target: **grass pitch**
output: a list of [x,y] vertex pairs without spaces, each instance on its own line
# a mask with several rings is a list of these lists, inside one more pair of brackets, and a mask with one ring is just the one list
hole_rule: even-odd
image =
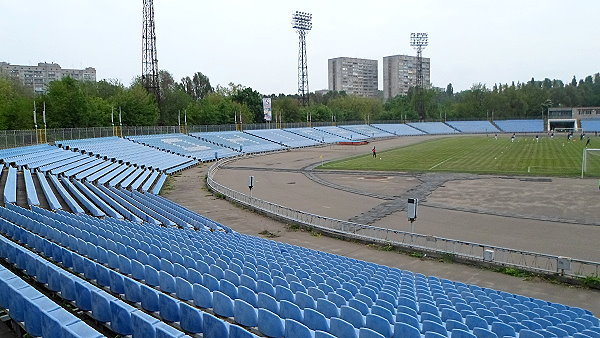
[[[567,141],[566,136],[540,137],[538,143],[533,136],[517,136],[513,144],[509,136],[504,135],[496,139],[492,136],[482,136],[450,137],[425,141],[421,143],[377,153],[377,158],[373,158],[371,153],[328,163],[319,168],[326,169],[395,171],[428,172],[455,172],[489,174],[502,174],[548,176],[563,176],[572,177],[581,175],[582,154],[585,143],[576,136],[574,141]],[[588,156],[588,168],[587,177],[600,177],[600,153],[594,153],[599,155]],[[589,148],[600,148],[600,138],[592,138]]]

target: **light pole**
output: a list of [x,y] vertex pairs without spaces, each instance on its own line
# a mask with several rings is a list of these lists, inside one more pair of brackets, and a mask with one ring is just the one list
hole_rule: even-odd
[[306,41],[306,33],[312,29],[312,14],[304,12],[297,11],[293,14],[292,21],[292,26],[298,32],[299,36],[298,70],[298,94],[300,103],[304,106],[308,105],[309,101],[308,73],[307,70]]
[[422,55],[422,51],[428,44],[428,33],[411,33],[410,40],[410,45],[417,51],[416,70],[416,81],[415,86],[417,98],[417,112],[421,121],[425,120],[425,110],[423,94],[424,83],[423,74]]

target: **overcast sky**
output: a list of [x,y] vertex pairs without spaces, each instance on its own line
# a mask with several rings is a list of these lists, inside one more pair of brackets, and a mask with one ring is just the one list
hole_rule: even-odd
[[[415,53],[409,44],[410,32],[428,32],[430,44],[422,55],[431,58],[431,80],[434,86],[444,87],[451,82],[456,91],[466,89],[478,81],[491,87],[494,83],[549,78],[570,81],[573,75],[580,78],[600,71],[600,27],[598,20],[600,0],[543,0],[538,1],[516,0],[471,0],[367,1],[309,0],[294,2],[279,0],[270,1],[264,0],[244,1],[154,0],[159,68],[170,71],[176,80],[199,71],[208,76],[213,86],[232,82],[252,87],[262,93],[295,93],[297,89],[297,66],[298,36],[291,26],[291,14],[296,10],[313,13],[313,30],[307,35],[307,47],[310,91],[327,88],[327,59],[344,56],[379,60],[379,88],[382,89],[382,57],[390,55]],[[56,62],[64,68],[96,67],[98,79],[117,79],[127,85],[141,72],[142,0],[0,0],[0,60],[16,64],[34,65],[38,62]]]

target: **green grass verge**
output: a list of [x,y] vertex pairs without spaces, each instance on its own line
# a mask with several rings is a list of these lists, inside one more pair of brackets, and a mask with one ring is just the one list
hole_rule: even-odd
[[[514,144],[507,135],[496,139],[492,136],[468,136],[466,137],[452,137],[430,140],[415,144],[378,153],[377,158],[373,158],[370,153],[327,163],[318,168],[323,169],[426,172],[456,172],[486,174],[502,174],[544,176],[560,176],[573,177],[581,175],[582,154],[585,142],[581,142],[576,136],[576,141],[569,141],[563,136],[557,136],[552,139],[545,136],[541,137],[537,143],[533,136],[517,136]],[[585,176],[592,177],[600,177],[600,152],[596,152],[594,156],[588,156],[588,170]],[[592,138],[591,148],[600,148],[600,138]]]

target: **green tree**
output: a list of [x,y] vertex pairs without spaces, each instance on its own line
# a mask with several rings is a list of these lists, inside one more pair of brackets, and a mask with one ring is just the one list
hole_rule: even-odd
[[22,85],[18,80],[0,75],[0,129],[33,129],[33,93]]
[[262,104],[262,95],[258,92],[249,87],[246,87],[242,89],[235,92],[231,95],[233,101],[247,106],[249,110],[253,115],[253,121],[259,123],[264,122],[264,114]]
[[122,121],[124,125],[130,126],[153,125],[157,124],[159,116],[159,110],[157,105],[153,96],[149,94],[141,85],[137,84],[132,87],[118,94],[112,98],[112,102],[115,107],[121,107],[122,113]]
[[272,103],[273,107],[273,113],[281,116],[282,122],[301,122],[306,121],[305,115],[301,112],[299,103],[296,99],[290,96],[286,96],[279,98],[275,99]]
[[50,128],[70,128],[83,127],[87,126],[87,122],[84,117],[87,115],[87,103],[86,96],[79,83],[79,82],[69,77],[66,77],[60,80],[51,82],[48,87],[48,91],[44,98],[46,102],[46,108],[47,126]]
[[235,102],[229,97],[214,93],[210,93],[202,100],[190,102],[187,107],[188,123],[193,124],[205,125],[210,124],[233,124],[235,121],[235,114],[242,114],[242,123],[252,123],[253,115],[245,105]]
[[189,76],[182,79],[180,84],[184,91],[195,100],[203,99],[207,95],[213,92],[214,90],[210,83],[210,81],[208,77],[200,72],[196,72],[191,79]]

